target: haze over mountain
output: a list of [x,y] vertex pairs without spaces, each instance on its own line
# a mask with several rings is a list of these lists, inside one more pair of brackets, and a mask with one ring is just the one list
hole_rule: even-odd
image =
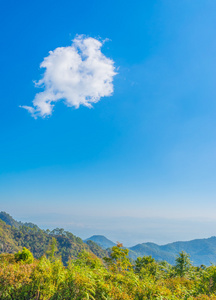
[[[80,251],[85,250],[89,251],[102,258],[108,254],[107,250],[117,244],[102,235],[95,235],[83,241],[81,238],[75,236],[71,233],[61,228],[57,228],[51,231],[47,230],[42,230],[36,225],[32,223],[24,223],[16,221],[8,214],[4,212],[0,212],[0,239],[1,247],[0,252],[14,252],[24,246],[30,249],[36,257],[39,257],[46,252],[53,237],[57,240],[57,246],[65,264],[71,256],[77,256]],[[204,265],[209,266],[211,263],[216,264],[216,237],[214,236],[210,238],[198,239],[185,242],[175,242],[163,245],[158,245],[154,243],[141,243],[128,248],[130,258],[134,260],[138,257],[146,256],[150,255],[157,260],[165,260],[171,264],[175,264],[175,259],[179,252],[184,251],[190,255],[191,260],[194,265]]]
[[[129,255],[132,259],[136,259],[137,257],[148,256],[150,255],[157,260],[164,260],[171,264],[175,263],[176,256],[182,251],[184,251],[188,253],[193,264],[196,265],[200,265],[205,264],[203,265],[209,266],[211,263],[216,264],[216,236],[208,238],[199,239],[183,242],[175,242],[160,246],[154,243],[146,243],[138,244],[132,247],[128,247],[129,251],[130,249]],[[103,236],[93,236],[88,239],[93,241],[99,245],[104,249],[106,249],[106,245],[115,245],[114,243]]]

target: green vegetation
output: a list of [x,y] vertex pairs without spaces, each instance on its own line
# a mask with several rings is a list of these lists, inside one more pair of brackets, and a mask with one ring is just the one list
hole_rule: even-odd
[[19,261],[23,262],[28,263],[33,263],[34,259],[33,255],[27,248],[23,247],[23,250],[18,252],[19,253],[15,253],[14,256],[16,262],[21,262]]
[[11,253],[17,251],[19,248],[15,240],[14,239],[11,229],[11,226],[6,225],[6,223],[1,220],[0,221],[0,253],[2,253],[6,252]]
[[[119,243],[111,248],[109,253],[90,240],[85,243],[79,238],[61,228],[57,228],[52,231],[40,229],[32,223],[28,226],[16,221],[9,214],[3,213],[4,222],[0,219],[0,300],[67,300],[71,299],[82,300],[124,300],[165,299],[186,299],[190,300],[195,299],[216,299],[216,265],[208,265],[193,266],[187,253],[183,251],[177,254],[173,265],[161,260],[157,261],[150,255],[144,255],[132,260],[129,255],[131,251]],[[160,247],[154,244],[147,243],[149,247]],[[174,242],[168,247],[177,247]]]
[[93,254],[85,251],[79,253],[76,259],[71,259],[65,267],[62,261],[58,254],[57,243],[53,237],[51,243],[46,255],[44,255],[39,259],[34,259],[30,251],[25,248],[20,252],[13,254],[0,254],[0,299],[5,300],[28,300],[32,299],[37,300],[41,299],[46,300],[67,300],[71,299],[82,300],[112,300],[171,299],[186,299],[190,300],[195,299],[216,299],[216,266],[204,267],[206,266],[196,267],[191,265],[188,255],[183,252],[177,256],[175,265],[173,266],[165,262],[157,262],[150,256],[140,257],[132,264],[128,257],[128,249],[123,248],[121,244],[113,246],[109,256],[103,260],[97,257]]
[[[26,226],[16,221],[10,216],[5,213],[6,217],[5,219],[9,224],[13,224],[12,226],[7,224],[0,219],[0,253],[13,253],[23,249],[24,247],[30,250],[33,254],[35,258],[39,258],[49,251],[54,239],[56,242],[56,246],[58,249],[57,253],[65,266],[71,258],[76,258],[80,252],[84,250],[95,254],[101,258],[107,255],[107,251],[103,249],[93,242],[84,243],[81,238],[75,236],[71,233],[61,228],[57,228],[51,231],[47,230],[46,231],[42,230],[34,224],[30,223],[32,225],[30,227]],[[14,226],[14,224],[17,225],[17,222],[20,226]]]

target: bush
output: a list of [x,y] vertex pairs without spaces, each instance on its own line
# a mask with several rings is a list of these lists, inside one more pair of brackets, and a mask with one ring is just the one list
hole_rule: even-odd
[[29,251],[31,250],[26,249],[28,248],[23,247],[23,250],[18,252],[14,254],[16,262],[20,262],[18,261],[24,262],[29,264],[33,262],[34,260],[33,254]]

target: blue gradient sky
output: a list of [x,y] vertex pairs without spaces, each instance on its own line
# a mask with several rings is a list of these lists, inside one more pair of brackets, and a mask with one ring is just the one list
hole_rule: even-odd
[[[82,1],[8,1],[2,5],[0,22],[2,27],[0,60],[2,71],[0,75],[1,89],[0,112],[0,209],[6,211],[19,220],[35,222],[44,228],[63,227],[84,238],[94,234],[103,234],[115,241],[122,241],[127,245],[147,241],[162,243],[216,235],[216,209],[216,68],[216,2],[208,0],[180,1]],[[42,72],[39,66],[50,50],[63,46],[69,46],[76,34],[85,34],[94,38],[111,39],[101,48],[104,54],[114,60],[118,73],[114,79],[114,96],[104,98],[91,109],[84,107],[77,109],[69,108],[60,103],[56,104],[52,117],[35,119],[18,105],[30,105],[37,91],[32,80],[39,80]]]

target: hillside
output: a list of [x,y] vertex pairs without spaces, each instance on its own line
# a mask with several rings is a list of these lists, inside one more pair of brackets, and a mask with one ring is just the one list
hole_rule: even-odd
[[19,250],[19,247],[14,239],[14,237],[11,230],[11,226],[7,225],[4,221],[0,220],[0,253],[6,253],[4,252],[11,253],[15,252]]
[[[62,258],[63,263],[66,264],[70,258],[77,257],[79,253],[83,250],[94,253],[96,255],[101,258],[107,255],[107,252],[99,246],[93,242],[89,243],[84,243],[81,238],[75,236],[71,233],[61,228],[57,228],[52,231],[47,230],[45,231],[36,226],[32,226],[32,223],[30,223],[31,226],[22,225],[22,223],[16,221],[9,215],[5,213],[1,213],[0,218],[3,216],[5,221],[0,219],[0,253],[8,252],[9,253],[13,253],[25,247],[29,249],[33,253],[34,257],[38,258],[45,254],[48,250],[52,242],[53,238],[55,238],[57,242],[58,253]],[[10,224],[6,224],[7,221]]]
[[34,227],[38,229],[40,228],[36,225],[30,222],[28,222],[22,223],[24,222],[14,220],[8,213],[1,211],[0,214],[0,219],[6,223],[8,225],[13,226],[17,228],[22,227],[20,226],[25,226],[33,228],[34,228]]

